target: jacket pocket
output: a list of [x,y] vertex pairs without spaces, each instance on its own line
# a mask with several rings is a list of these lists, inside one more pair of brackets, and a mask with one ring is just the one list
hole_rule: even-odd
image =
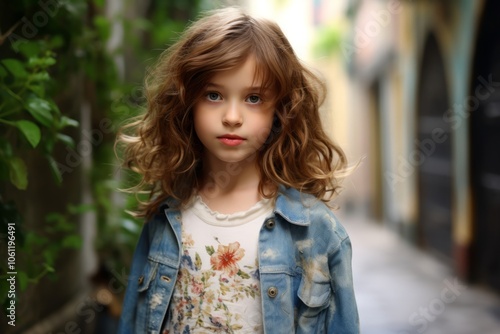
[[312,281],[302,277],[299,287],[298,292],[298,296],[304,305],[305,306],[299,309],[299,316],[308,317],[313,317],[317,316],[320,312],[328,307],[330,298],[332,293],[331,285],[329,281]]
[[138,279],[138,293],[143,292],[149,289],[151,282],[153,281],[158,268],[158,263],[150,260],[148,260],[141,274]]
[[297,312],[295,322],[296,329],[295,332],[303,334],[306,333],[312,333],[321,334],[326,333],[326,316],[330,303],[330,298],[332,294],[332,290],[329,281],[312,281],[302,276],[298,291],[298,297],[302,303],[297,304]]
[[160,333],[162,323],[168,304],[166,299],[167,294],[160,285],[158,278],[160,274],[162,266],[161,264],[149,258],[146,263],[138,279],[137,294],[138,294],[135,329],[134,333]]

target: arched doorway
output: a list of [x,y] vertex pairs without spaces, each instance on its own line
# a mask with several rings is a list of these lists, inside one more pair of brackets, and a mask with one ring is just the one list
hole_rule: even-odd
[[451,172],[451,149],[450,124],[445,121],[445,113],[449,111],[450,104],[443,60],[441,54],[438,43],[434,34],[430,33],[426,40],[420,70],[420,77],[418,89],[417,130],[417,137],[414,150],[409,157],[409,162],[418,166],[419,232],[419,242],[426,249],[451,260],[452,255],[451,210],[451,189],[452,185]]
[[500,8],[500,2],[496,0],[488,0],[485,5],[484,12],[478,34],[474,60],[474,68],[471,86],[471,94],[478,102],[476,110],[470,110],[471,170],[471,183],[474,205],[474,237],[472,259],[473,278],[500,291],[500,146],[500,22],[498,15]]

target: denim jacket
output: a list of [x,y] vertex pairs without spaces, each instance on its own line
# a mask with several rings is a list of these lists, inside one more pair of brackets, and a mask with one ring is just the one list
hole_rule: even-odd
[[[346,232],[332,212],[320,200],[291,188],[280,187],[273,214],[263,222],[258,241],[260,282],[264,330],[266,334],[315,333],[335,333],[342,334],[359,333],[359,320],[353,288],[351,266],[351,242]],[[168,309],[180,265],[181,235],[181,215],[175,200],[169,199],[160,209],[158,214],[145,224],[135,251],[122,311],[118,333],[159,334]]]

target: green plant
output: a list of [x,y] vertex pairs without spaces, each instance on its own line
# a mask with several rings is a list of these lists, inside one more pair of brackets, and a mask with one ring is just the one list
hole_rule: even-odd
[[[39,223],[25,222],[22,212],[11,195],[15,191],[21,193],[29,191],[30,177],[34,176],[38,166],[28,165],[26,161],[35,156],[41,156],[53,175],[53,185],[62,185],[63,179],[60,167],[54,157],[54,152],[57,146],[75,147],[75,142],[66,130],[79,126],[78,122],[70,117],[67,112],[61,111],[56,101],[61,80],[61,73],[67,74],[68,63],[67,56],[67,36],[62,29],[60,34],[53,32],[59,21],[48,19],[49,12],[55,15],[56,7],[46,7],[50,1],[42,2],[31,0],[20,2],[10,3],[4,7],[0,16],[2,23],[0,27],[0,82],[0,254],[8,254],[14,261],[4,261],[0,262],[1,280],[6,281],[6,273],[14,272],[18,289],[15,294],[15,299],[19,299],[29,285],[38,283],[43,277],[56,278],[56,262],[63,250],[80,248],[81,238],[78,232],[78,226],[73,223],[80,207],[70,205],[65,213],[54,212],[40,218]],[[7,296],[7,286],[2,284],[0,290],[0,304],[5,305],[12,296]],[[77,11],[80,7],[75,0],[66,5]],[[36,17],[48,18],[46,22],[28,20]],[[73,33],[79,34],[78,26],[66,25],[74,28]],[[68,13],[69,7],[57,9]],[[42,4],[48,12],[42,12]],[[8,24],[9,30],[2,24]]]
[[[102,99],[103,106],[108,112],[104,115],[110,118],[117,127],[129,118],[138,114],[144,107],[144,98],[142,94],[142,85],[145,69],[154,62],[162,51],[175,41],[179,34],[186,26],[203,9],[211,9],[213,4],[198,0],[174,0],[170,1],[152,0],[146,17],[122,17],[126,43],[126,50],[120,49],[119,52],[127,52],[131,55],[129,60],[133,66],[127,70],[128,77],[126,82],[117,82],[112,87],[112,93]],[[134,218],[126,211],[137,207],[137,203],[135,196],[121,193],[122,199],[121,206],[117,207],[112,194],[116,193],[118,188],[126,188],[133,184],[137,181],[137,175],[123,171],[120,177],[110,178],[118,169],[116,160],[113,153],[113,139],[96,148],[94,156],[96,164],[104,167],[92,171],[93,191],[96,208],[99,238],[96,242],[96,249],[99,255],[100,261],[111,267],[127,267],[131,259],[143,221]],[[100,25],[105,32],[106,24],[101,21]]]
[[[49,72],[51,66],[56,65],[56,55],[52,50],[59,42],[55,39],[50,41],[29,41],[15,46],[20,52],[17,58],[9,58],[0,60],[0,183],[4,189],[10,185],[20,190],[27,190],[30,171],[23,158],[30,151],[37,151],[44,156],[53,173],[56,184],[62,182],[62,175],[52,154],[56,144],[60,142],[65,145],[74,146],[74,140],[63,132],[66,128],[78,126],[78,122],[62,114],[54,100],[47,91],[55,83]],[[14,202],[5,200],[0,194],[1,229],[3,237],[7,236],[8,224],[15,224],[16,246],[18,253],[36,254],[36,250],[43,248],[40,259],[33,255],[32,261],[25,261],[25,266],[16,268],[18,285],[23,292],[29,283],[36,283],[45,275],[55,271],[54,262],[60,249],[77,247],[80,242],[73,225],[55,213],[47,217],[44,236],[24,228],[23,220]],[[49,244],[47,236],[64,232],[62,244]],[[0,265],[3,274],[10,271],[6,267],[7,263],[3,261]],[[1,303],[7,295],[0,292]]]
[[51,154],[55,145],[59,141],[74,148],[74,140],[62,131],[69,126],[77,127],[79,122],[62,114],[54,100],[46,94],[46,86],[51,85],[53,80],[47,70],[56,63],[55,55],[45,43],[31,42],[18,46],[25,59],[24,61],[12,58],[0,60],[0,114],[1,131],[0,144],[0,180],[9,180],[17,189],[26,190],[28,183],[28,172],[24,161],[17,152],[25,150],[27,145],[34,149],[39,149],[46,158],[57,181],[61,183],[62,177],[56,162]]
[[339,51],[343,36],[341,28],[337,25],[331,25],[320,28],[317,32],[316,36],[313,42],[313,52],[317,57],[330,56],[334,54]]

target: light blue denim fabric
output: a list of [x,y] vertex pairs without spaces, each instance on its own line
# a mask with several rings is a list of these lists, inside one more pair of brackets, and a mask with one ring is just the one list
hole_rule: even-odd
[[[315,333],[331,333],[344,334],[359,333],[359,321],[352,280],[351,261],[351,244],[348,235],[332,212],[319,200],[290,188],[280,187],[273,214],[263,222],[259,238],[259,265],[264,329],[266,334]],[[144,226],[134,256],[123,306],[118,333],[155,334],[160,333],[168,308],[180,265],[181,233],[181,215],[174,200],[168,200],[157,215]]]

